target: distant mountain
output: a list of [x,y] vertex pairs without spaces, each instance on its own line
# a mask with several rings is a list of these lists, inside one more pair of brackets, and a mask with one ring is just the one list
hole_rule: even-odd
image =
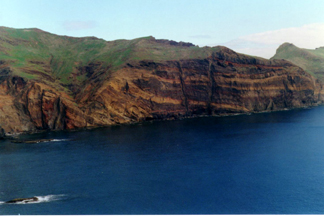
[[323,102],[323,84],[299,67],[284,60],[271,60],[239,54],[223,46],[200,48],[190,43],[162,40],[158,40],[151,36],[130,40],[107,41],[93,37],[76,38],[56,35],[37,29],[16,29],[0,27],[0,136],[24,132],[35,132],[43,130],[60,130],[93,127],[160,119],[173,119],[209,115],[221,115],[267,111],[309,106]]
[[277,49],[276,54],[270,59],[284,59],[289,61],[304,69],[306,71],[322,81],[324,81],[324,47],[316,48],[315,50],[309,49],[303,49],[296,46],[290,43],[284,43]]

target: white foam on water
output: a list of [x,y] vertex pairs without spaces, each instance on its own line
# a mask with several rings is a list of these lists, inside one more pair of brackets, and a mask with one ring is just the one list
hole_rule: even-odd
[[54,139],[50,141],[53,142],[57,142],[64,141],[68,141],[68,139]]
[[39,203],[44,202],[49,202],[56,201],[61,199],[66,195],[62,194],[60,195],[54,195],[40,196],[36,196],[38,199],[38,201],[35,201]]

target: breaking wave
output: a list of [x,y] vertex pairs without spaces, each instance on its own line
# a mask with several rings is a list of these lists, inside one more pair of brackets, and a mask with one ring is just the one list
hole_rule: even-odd
[[50,141],[53,142],[57,142],[64,141],[68,141],[70,139],[54,139]]
[[[59,195],[54,195],[38,196],[33,196],[37,198],[37,201],[21,201],[13,203],[7,203],[10,204],[34,204],[38,203],[51,202],[60,200],[65,199],[63,198],[67,195],[61,194]],[[0,204],[7,204],[6,202],[2,201],[0,201]]]
[[66,195],[62,194],[58,195],[54,195],[40,196],[35,196],[39,199],[38,200],[37,202],[41,203],[42,202],[50,202],[59,200],[63,199]]

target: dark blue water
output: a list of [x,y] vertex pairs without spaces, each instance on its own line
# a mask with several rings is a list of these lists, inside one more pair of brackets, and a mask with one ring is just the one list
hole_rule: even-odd
[[5,141],[0,142],[0,200],[5,201],[13,198],[39,196],[40,202],[32,204],[0,204],[0,214],[219,214],[311,214],[324,213],[324,107],[317,108],[240,116],[201,118],[178,121],[170,121],[147,123],[139,125],[118,126],[88,131],[70,132],[55,132],[33,135],[34,138],[56,138],[55,142],[32,144],[16,144]]

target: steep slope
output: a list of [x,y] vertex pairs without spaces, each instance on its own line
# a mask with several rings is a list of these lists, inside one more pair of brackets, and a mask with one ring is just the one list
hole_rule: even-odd
[[322,81],[324,81],[324,47],[316,48],[315,50],[309,49],[303,49],[289,43],[284,43],[277,49],[276,54],[270,59],[284,59],[289,61],[304,69],[306,71]]
[[54,35],[37,29],[18,29],[0,28],[0,132],[8,134],[24,132],[35,132],[41,130],[60,130],[104,126],[123,123],[129,123],[148,120],[190,117],[205,115],[222,115],[232,113],[244,113],[277,110],[314,105],[323,102],[323,87],[320,82],[300,68],[284,60],[266,60],[236,53],[224,46],[200,48],[189,43],[160,40],[150,37],[128,40],[121,40],[109,42],[95,38],[75,38]]

